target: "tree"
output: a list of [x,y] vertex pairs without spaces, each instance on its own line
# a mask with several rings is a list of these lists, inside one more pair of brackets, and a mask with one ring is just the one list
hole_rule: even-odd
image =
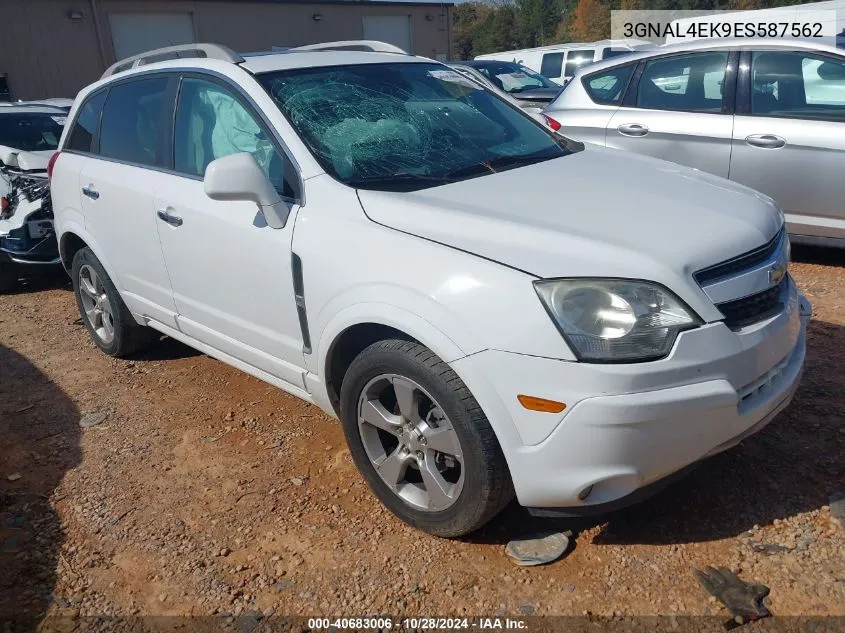
[[491,10],[487,5],[476,2],[466,2],[455,6],[453,17],[454,22],[453,33],[453,57],[460,59],[470,59],[476,54],[474,50],[476,37],[479,24]]
[[610,27],[610,8],[599,0],[579,0],[568,28],[568,33],[572,40],[587,42],[608,38]]
[[556,29],[560,21],[563,4],[563,0],[516,0],[515,5],[520,33],[520,39],[523,46],[530,47],[546,44],[554,40]]
[[477,25],[474,31],[475,37],[473,51],[475,55],[519,48],[518,30],[515,9],[511,6],[502,6],[487,13]]

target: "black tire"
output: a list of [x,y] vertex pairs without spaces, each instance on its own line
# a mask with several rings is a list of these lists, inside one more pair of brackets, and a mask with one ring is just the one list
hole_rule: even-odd
[[[383,340],[370,345],[354,359],[343,380],[340,397],[343,428],[354,461],[370,487],[385,506],[398,517],[412,526],[439,537],[458,537],[479,529],[505,507],[514,496],[513,486],[504,456],[494,432],[479,405],[464,383],[449,366],[422,344],[405,340]],[[414,380],[440,405],[455,430],[464,458],[464,485],[452,506],[440,511],[428,511],[414,507],[395,494],[379,475],[368,456],[358,429],[358,404],[361,393],[370,381],[383,374],[394,374]]]
[[16,289],[19,283],[17,266],[5,263],[0,263],[0,294],[4,294],[12,291]]
[[[79,250],[75,255],[72,262],[71,278],[76,301],[82,320],[92,339],[99,348],[109,356],[122,357],[129,355],[149,345],[159,335],[153,329],[137,324],[102,265],[90,249],[86,247]],[[94,269],[102,283],[103,289],[112,307],[112,316],[114,335],[111,341],[104,341],[96,332],[85,312],[82,300],[80,286],[80,272],[85,265]]]

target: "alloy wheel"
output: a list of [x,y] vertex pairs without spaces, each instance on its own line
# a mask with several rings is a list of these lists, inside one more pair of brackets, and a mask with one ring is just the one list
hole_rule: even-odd
[[464,484],[464,458],[460,443],[453,426],[441,407],[418,383],[406,377],[384,374],[371,379],[362,391],[358,405],[358,428],[365,451],[376,472],[395,494],[412,507],[432,512],[445,510],[457,501]]
[[107,345],[113,341],[115,334],[113,311],[112,307],[100,277],[91,265],[85,264],[79,269],[79,289],[80,297],[88,324],[100,340]]

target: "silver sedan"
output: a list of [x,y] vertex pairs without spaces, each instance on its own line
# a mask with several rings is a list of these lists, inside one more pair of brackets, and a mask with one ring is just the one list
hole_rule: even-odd
[[792,241],[845,247],[845,51],[831,46],[795,40],[745,39],[737,40],[700,40],[666,46],[592,65],[581,70],[544,113],[551,126],[571,138],[648,155],[690,166],[749,186],[773,198],[785,212]]

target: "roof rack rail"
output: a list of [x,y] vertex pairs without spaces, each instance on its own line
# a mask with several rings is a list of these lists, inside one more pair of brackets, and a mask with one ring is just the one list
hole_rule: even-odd
[[221,60],[233,63],[241,63],[245,60],[232,50],[222,45],[198,43],[166,47],[149,51],[120,60],[108,68],[103,74],[102,79],[117,73],[151,63],[184,58],[204,58]]
[[301,51],[360,51],[369,52],[392,53],[406,55],[411,55],[408,52],[394,45],[384,42],[373,40],[347,40],[345,41],[335,41],[301,46],[288,49],[292,52]]

